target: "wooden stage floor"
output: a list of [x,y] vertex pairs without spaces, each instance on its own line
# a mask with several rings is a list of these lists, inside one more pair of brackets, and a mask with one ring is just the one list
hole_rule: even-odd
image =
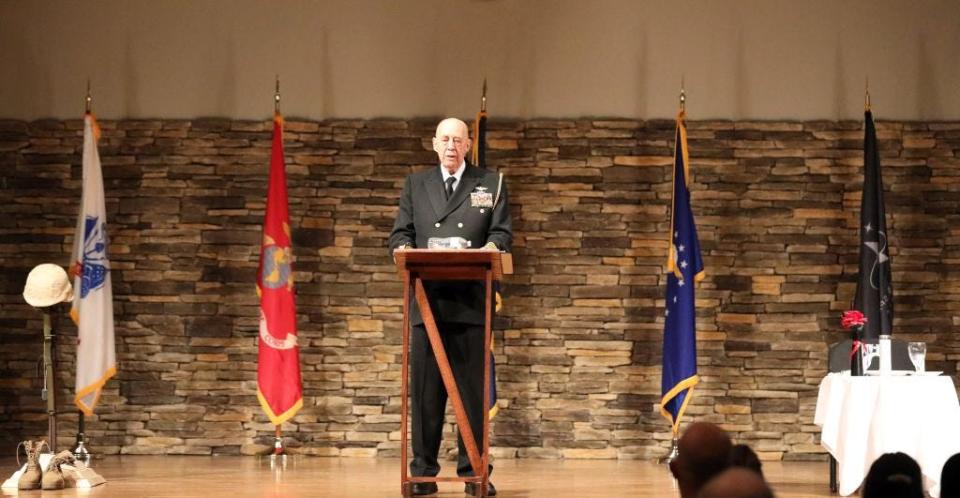
[[[18,496],[69,497],[195,497],[210,498],[226,496],[232,498],[258,497],[269,498],[328,497],[335,498],[399,497],[399,461],[395,459],[288,457],[286,468],[271,468],[270,458],[231,456],[207,457],[197,456],[113,456],[93,461],[93,468],[107,479],[108,483],[89,490],[68,489],[60,491],[23,491]],[[518,498],[679,497],[667,466],[644,461],[588,460],[524,460],[497,460],[493,477],[500,498]],[[827,462],[765,462],[764,471],[779,498],[829,497]],[[441,483],[438,498],[464,497],[462,483]],[[0,459],[5,479],[17,469],[13,458]],[[456,463],[447,461],[444,471],[452,471]],[[17,495],[17,490],[3,490],[3,495]]]

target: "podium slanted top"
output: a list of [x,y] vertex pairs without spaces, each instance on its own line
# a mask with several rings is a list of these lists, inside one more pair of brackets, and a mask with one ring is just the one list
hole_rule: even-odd
[[510,253],[488,250],[428,249],[407,249],[394,252],[396,266],[399,272],[409,271],[418,273],[423,280],[484,280],[487,268],[493,270],[493,280],[501,280],[504,275],[513,274],[512,256]]

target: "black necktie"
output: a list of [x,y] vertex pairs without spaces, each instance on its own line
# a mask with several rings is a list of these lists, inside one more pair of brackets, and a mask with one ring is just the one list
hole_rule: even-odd
[[456,181],[456,177],[450,177],[445,181],[446,185],[445,191],[446,195],[446,199],[449,200],[453,195],[454,190],[453,186]]

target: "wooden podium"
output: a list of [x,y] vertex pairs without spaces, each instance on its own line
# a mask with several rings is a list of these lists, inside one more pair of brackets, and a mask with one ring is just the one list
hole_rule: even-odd
[[[489,477],[489,416],[483,416],[482,453],[478,448],[431,309],[423,285],[423,280],[479,280],[485,282],[484,369],[483,407],[490,407],[490,355],[492,306],[492,282],[512,273],[512,259],[510,254],[491,250],[451,250],[409,249],[394,252],[395,260],[404,284],[401,401],[401,492],[403,497],[411,497],[413,483],[432,482],[461,482],[477,484],[477,497],[486,497]],[[409,312],[411,291],[415,297],[444,385],[454,409],[457,424],[475,475],[470,477],[414,477],[408,475],[408,401],[410,326]]]

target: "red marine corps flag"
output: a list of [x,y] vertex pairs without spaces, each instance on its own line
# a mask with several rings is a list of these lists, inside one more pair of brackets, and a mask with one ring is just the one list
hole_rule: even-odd
[[257,289],[260,300],[260,317],[258,349],[258,398],[263,409],[272,423],[278,426],[293,416],[302,407],[302,390],[297,336],[291,240],[283,151],[283,119],[278,111],[274,119],[272,146],[265,217],[259,266],[257,276]]

